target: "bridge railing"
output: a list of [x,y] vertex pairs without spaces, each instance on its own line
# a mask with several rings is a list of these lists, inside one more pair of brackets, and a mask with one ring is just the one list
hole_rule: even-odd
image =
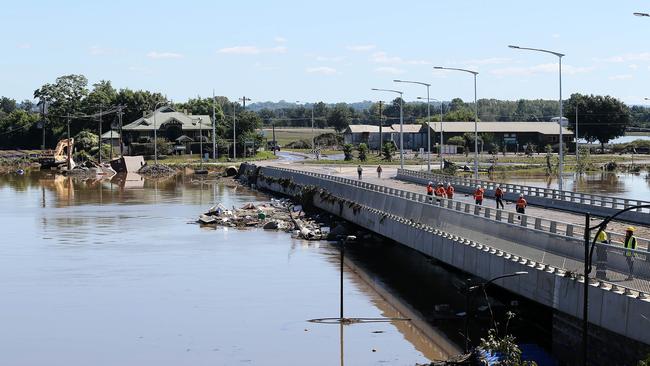
[[[325,174],[277,167],[272,167],[263,174],[286,178],[299,176],[306,177],[311,177],[311,179],[301,179],[303,183],[323,187],[328,184],[323,181],[333,182],[360,188],[421,203],[431,203],[443,209],[448,209],[470,215],[479,215],[483,218],[513,225],[521,226],[531,230],[539,231],[573,240],[565,243],[574,249],[565,248],[564,252],[574,252],[578,249],[580,253],[572,255],[573,259],[557,257],[552,260],[546,252],[547,248],[542,248],[541,257],[532,259],[539,262],[553,265],[571,272],[582,273],[582,239],[585,231],[582,226],[526,215],[519,214],[452,200],[433,198],[429,196],[417,193],[346,178]],[[650,253],[645,250],[627,250],[619,244],[597,244],[597,249],[594,255],[594,270],[591,277],[618,286],[622,289],[629,288],[640,289],[646,293],[650,292],[650,286],[648,281],[650,274]],[[626,279],[629,259],[633,262],[633,273],[639,277],[632,280]],[[600,271],[605,276],[597,277],[596,270],[598,262],[605,269]],[[647,247],[649,240],[639,238],[638,242]],[[414,226],[428,225],[423,223],[412,222]],[[398,218],[399,221],[409,222],[408,218]],[[385,211],[393,216],[391,212]]]
[[[272,168],[289,173],[305,175],[349,185],[419,202],[430,202],[444,208],[473,215],[478,215],[493,221],[515,225],[530,229],[541,231],[552,235],[556,235],[582,241],[584,237],[584,226],[531,215],[519,214],[511,211],[501,210],[454,200],[433,197],[418,193],[352,179],[320,173],[277,167]],[[607,231],[613,246],[621,246],[624,241],[624,234]],[[650,250],[650,240],[643,238],[637,238],[637,246],[640,252],[646,253],[642,249]]]
[[[584,193],[530,186],[506,183],[501,183],[485,180],[478,180],[473,178],[452,176],[421,171],[417,171],[404,169],[398,169],[398,174],[409,175],[437,182],[450,182],[455,186],[475,187],[479,185],[489,190],[495,190],[498,185],[510,192],[522,193],[526,196],[535,197],[540,197],[588,205],[605,207],[619,210],[634,206],[645,205],[650,204],[650,201],[637,200]],[[637,208],[636,212],[650,213],[650,209],[646,208]]]

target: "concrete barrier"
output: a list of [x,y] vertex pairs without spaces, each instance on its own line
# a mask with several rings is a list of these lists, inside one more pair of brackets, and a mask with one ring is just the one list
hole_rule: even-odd
[[[514,184],[500,183],[491,181],[445,175],[402,169],[398,169],[397,179],[424,184],[432,181],[451,182],[457,191],[470,194],[474,192],[476,186],[481,185],[486,191],[486,197],[493,197],[498,184],[505,190],[504,199],[515,201],[521,192],[525,195],[528,203],[532,205],[580,213],[585,213],[589,212],[593,215],[605,217],[612,215],[623,209],[640,205],[650,205],[650,201],[635,200],[606,196],[536,187]],[[619,219],[639,224],[648,224],[650,220],[650,208],[640,208],[620,214]]]

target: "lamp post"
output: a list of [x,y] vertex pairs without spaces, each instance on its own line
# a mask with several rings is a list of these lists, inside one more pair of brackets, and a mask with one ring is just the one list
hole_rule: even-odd
[[439,150],[440,158],[440,168],[441,172],[444,167],[444,159],[442,150],[443,142],[443,102],[437,99],[429,98],[417,97],[417,99],[422,100],[427,99],[429,104],[429,101],[435,101],[440,103],[440,152]]
[[[470,345],[469,342],[469,327],[470,305],[470,297],[472,292],[477,289],[481,288],[485,291],[486,288],[492,283],[500,279],[518,276],[522,275],[526,275],[529,273],[525,271],[517,271],[517,272],[501,275],[493,278],[482,284],[471,285],[470,279],[467,279],[466,284],[466,297],[465,326],[465,353],[469,352]],[[486,296],[487,299],[487,293]]]
[[[602,231],[607,227],[608,223],[621,214],[628,211],[635,210],[639,210],[645,208],[650,208],[650,204],[638,205],[625,208],[606,218],[600,223],[590,227],[591,223],[590,224],[591,217],[589,212],[585,216],[584,243],[584,266],[583,301],[583,313],[582,346],[582,364],[586,366],[587,365],[588,343],[588,311],[589,275],[592,271],[593,253],[597,238]],[[597,229],[598,230],[591,241],[590,231]]]
[[478,115],[477,92],[477,78],[478,72],[466,69],[454,68],[443,67],[439,66],[435,66],[434,69],[443,70],[448,70],[459,71],[469,73],[473,75],[474,79],[474,92],[475,114],[475,129],[474,146],[475,150],[474,159],[474,178],[478,180],[478,119]]
[[431,84],[415,81],[396,80],[398,79],[392,81],[400,83],[406,83],[417,84],[421,85],[426,86],[427,92],[427,150],[428,154],[427,159],[427,171],[430,172],[431,170],[431,144],[430,127],[429,125],[431,121],[430,118],[430,110],[429,97],[430,93],[429,92]]
[[403,143],[403,92],[401,91],[389,89],[384,89],[372,88],[371,90],[375,91],[379,91],[390,92],[399,94],[400,98],[400,168],[404,170],[404,166]]
[[152,111],[154,124],[153,123],[154,131],[154,159],[156,165],[157,163],[157,137],[156,116],[156,111],[159,105],[167,104],[166,103],[166,101],[160,101],[155,104],[153,112]]
[[526,50],[546,53],[554,55],[558,57],[559,73],[559,163],[558,186],[559,190],[563,190],[563,181],[562,177],[563,169],[563,139],[562,126],[563,112],[562,89],[562,59],[565,55],[561,53],[543,49],[531,48],[517,46],[513,45],[509,45],[508,47],[513,49]]

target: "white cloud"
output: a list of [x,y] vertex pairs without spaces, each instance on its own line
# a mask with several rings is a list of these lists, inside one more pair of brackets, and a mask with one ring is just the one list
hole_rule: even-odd
[[610,80],[628,80],[633,78],[633,75],[629,74],[622,74],[618,75],[614,75],[607,78]]
[[380,73],[392,74],[393,75],[403,74],[406,71],[401,69],[393,67],[378,67],[374,69],[375,72]]
[[335,69],[331,67],[324,66],[308,68],[307,67],[306,72],[327,75],[333,75],[338,73],[339,72]]
[[146,54],[146,56],[153,59],[179,59],[184,57],[183,55],[179,53],[169,52],[164,52],[152,51]]
[[650,61],[650,52],[644,52],[640,53],[630,53],[622,55],[613,56],[603,59],[597,59],[597,61],[611,62],[616,63],[632,61]]
[[17,45],[17,48],[22,49],[30,49],[32,47],[31,44],[27,43],[22,43]]
[[374,49],[377,47],[374,45],[369,44],[365,45],[355,45],[347,46],[346,49],[351,51],[360,52],[366,52]]
[[[490,70],[490,73],[497,76],[525,76],[543,73],[558,73],[558,65],[554,63],[549,63],[543,64],[525,67],[509,67]],[[581,73],[586,73],[595,70],[594,66],[586,67],[577,67],[569,65],[562,65],[562,73],[568,75],[573,75]]]
[[261,53],[260,49],[254,46],[236,46],[232,47],[229,47],[220,49],[216,52],[225,54],[244,55],[255,55]]
[[632,64],[628,65],[629,68],[633,70],[634,70],[638,69],[638,65],[636,64]]
[[422,60],[406,60],[400,57],[396,56],[388,56],[386,52],[380,51],[381,52],[376,52],[372,54],[370,60],[375,63],[392,64],[398,64],[421,65],[428,65],[432,63]]
[[287,41],[287,39],[283,37],[278,36],[274,38],[274,41],[278,43],[286,43]]
[[344,60],[345,58],[346,57],[340,56],[335,56],[331,57],[325,56],[315,56],[315,58],[317,61],[324,62],[340,62]]
[[264,53],[284,53],[288,50],[286,46],[278,46],[266,49],[261,48],[254,46],[234,46],[232,47],[222,48],[217,51],[218,53],[236,55],[256,55]]
[[492,57],[493,58],[478,59],[461,61],[461,63],[467,65],[467,64],[476,65],[500,64],[504,64],[509,62],[513,59],[508,58],[504,58]]

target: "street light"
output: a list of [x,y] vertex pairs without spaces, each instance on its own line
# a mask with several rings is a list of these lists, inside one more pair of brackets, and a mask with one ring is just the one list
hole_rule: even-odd
[[[398,79],[392,81],[400,83],[406,83],[417,84],[421,85],[426,86],[427,90],[427,146],[427,150],[428,154],[427,159],[427,171],[430,172],[431,170],[431,146],[430,127],[429,125],[431,121],[430,116],[429,91],[431,84],[415,81],[396,80]],[[442,165],[441,168],[442,170]]]
[[[526,271],[517,271],[517,272],[501,275],[493,278],[484,283],[471,286],[470,283],[470,279],[467,279],[466,292],[466,297],[465,326],[465,353],[469,352],[469,330],[470,296],[473,291],[477,289],[482,288],[485,294],[487,301],[487,296],[486,289],[490,284],[500,279],[518,276],[522,275],[526,275],[529,273]],[[489,301],[488,304],[489,307]]]
[[165,101],[160,101],[155,104],[153,112],[153,117],[154,125],[153,123],[154,131],[154,159],[156,165],[157,163],[157,137],[156,116],[156,111],[158,107],[158,105],[162,105],[168,103]]
[[427,99],[429,105],[430,101],[435,101],[440,103],[440,152],[439,150],[440,156],[440,168],[441,172],[444,167],[444,161],[442,149],[443,143],[443,128],[442,130],[443,124],[443,102],[437,99],[429,98],[417,97],[417,99],[422,100]]
[[373,88],[370,90],[376,91],[380,91],[396,93],[400,95],[400,168],[404,170],[404,166],[403,143],[403,92],[401,91],[389,89],[383,89]]
[[478,118],[477,88],[476,84],[478,72],[470,70],[457,68],[452,68],[437,66],[435,66],[434,69],[443,70],[447,70],[460,71],[472,74],[474,78],[474,91],[475,113],[475,132],[474,145],[475,149],[474,166],[474,171],[475,179],[479,180],[478,179],[478,130],[477,126]]
[[[607,227],[608,223],[618,216],[625,212],[633,210],[640,210],[644,208],[650,208],[650,204],[638,205],[625,208],[606,218],[600,223],[590,227],[591,223],[591,217],[589,211],[585,216],[584,243],[584,266],[583,301],[583,318],[582,341],[583,365],[587,366],[588,340],[588,309],[589,275],[592,271],[593,253],[597,238],[603,230]],[[593,239],[590,244],[590,231],[598,229]]]
[[[312,140],[312,148],[314,152],[315,157],[318,161],[318,155],[316,150],[315,141],[314,122],[314,105],[312,102],[311,111],[311,120]],[[300,101],[296,101],[297,104],[300,104]],[[306,103],[303,104],[306,105]]]
[[531,48],[523,47],[512,45],[508,45],[509,48],[517,49],[522,50],[527,50],[541,52],[551,54],[557,56],[559,61],[559,165],[558,186],[559,190],[563,190],[563,181],[562,177],[563,169],[563,149],[562,126],[563,112],[562,89],[562,58],[565,54],[543,49]]

